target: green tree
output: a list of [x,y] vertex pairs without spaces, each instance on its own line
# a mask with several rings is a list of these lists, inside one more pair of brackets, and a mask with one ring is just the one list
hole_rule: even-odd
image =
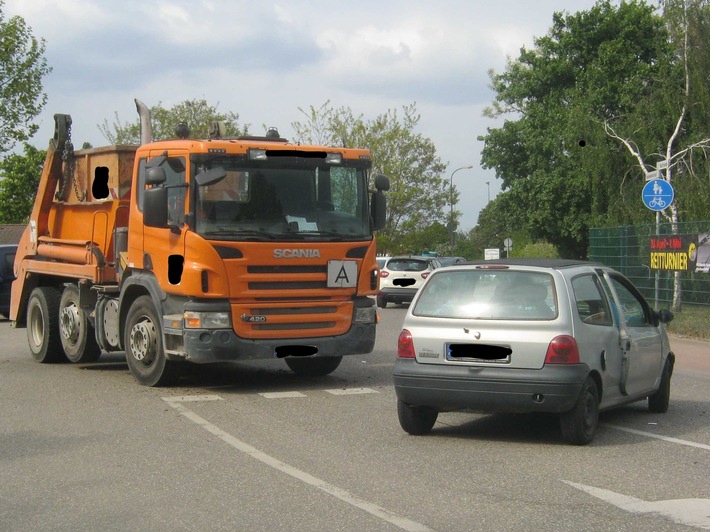
[[16,16],[6,19],[4,12],[4,0],[0,1],[0,154],[12,149],[16,143],[28,140],[37,130],[38,126],[32,122],[39,114],[45,105],[47,98],[43,91],[42,78],[51,71],[44,56],[45,50],[45,40],[35,38],[23,18]]
[[552,26],[547,35],[536,39],[532,49],[522,48],[519,58],[510,61],[502,74],[491,73],[492,86],[497,96],[487,112],[488,116],[507,119],[500,128],[490,128],[484,137],[483,166],[494,169],[503,182],[504,194],[515,199],[506,204],[517,211],[521,225],[533,241],[550,241],[564,257],[586,257],[588,228],[599,223],[634,221],[646,213],[639,198],[641,182],[638,189],[628,186],[630,178],[627,155],[619,145],[605,134],[603,120],[632,114],[638,110],[638,103],[650,94],[655,79],[669,72],[675,54],[662,18],[655,14],[653,6],[637,1],[623,2],[617,7],[608,0],[602,0],[589,10],[572,14],[554,13]]
[[40,150],[24,142],[24,155],[14,154],[6,157],[0,161],[0,224],[20,224],[27,223],[32,210],[41,175],[46,154],[46,150]]
[[[205,100],[192,99],[181,102],[168,109],[164,108],[160,102],[150,109],[154,140],[161,140],[175,138],[178,125],[186,124],[190,130],[190,138],[207,138],[210,124],[214,121],[224,121],[227,137],[236,137],[248,134],[248,125],[240,126],[239,121],[239,115],[232,112],[222,113],[217,110],[217,106],[212,106]],[[98,125],[100,131],[110,144],[140,144],[140,121],[138,117],[132,122],[122,123],[116,111],[112,124],[106,118],[103,123]]]
[[291,123],[298,141],[303,143],[364,148],[371,150],[373,165],[372,174],[383,173],[389,177],[391,186],[388,196],[388,222],[378,237],[380,250],[399,249],[405,235],[413,231],[424,230],[437,222],[445,225],[447,221],[446,206],[450,200],[448,179],[441,177],[446,168],[438,156],[433,142],[416,131],[420,119],[415,103],[403,106],[401,114],[396,110],[390,110],[368,121],[361,115],[355,116],[349,107],[333,108],[329,101],[317,108],[311,106],[308,111],[300,110],[306,121]]

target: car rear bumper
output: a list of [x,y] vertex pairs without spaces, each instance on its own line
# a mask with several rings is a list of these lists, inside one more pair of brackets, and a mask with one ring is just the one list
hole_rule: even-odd
[[409,405],[433,407],[440,411],[466,410],[489,413],[565,412],[571,410],[580,394],[582,386],[589,373],[587,364],[571,365],[547,365],[538,370],[491,367],[449,366],[417,363],[414,359],[397,358],[393,372],[395,392],[399,400]]
[[417,292],[418,288],[406,288],[386,287],[380,289],[378,296],[379,297],[389,301],[408,302],[412,301]]

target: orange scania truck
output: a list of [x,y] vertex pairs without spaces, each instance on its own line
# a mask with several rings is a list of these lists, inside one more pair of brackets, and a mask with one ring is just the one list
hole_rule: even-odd
[[368,150],[291,144],[272,129],[263,137],[224,138],[224,126],[212,123],[208,139],[192,140],[184,127],[175,140],[153,141],[148,108],[136,99],[141,122],[141,145],[72,150],[70,116],[55,114],[55,134],[49,146],[31,218],[17,249],[10,315],[14,327],[26,327],[30,352],[39,363],[67,359],[80,364],[96,360],[104,352],[125,351],[128,367],[139,383],[149,386],[170,385],[192,364],[282,358],[297,375],[316,376],[334,372],[345,355],[370,353],[374,347],[377,316],[373,298],[379,286],[374,232],[384,226],[388,180],[384,175],[371,176],[371,159]]

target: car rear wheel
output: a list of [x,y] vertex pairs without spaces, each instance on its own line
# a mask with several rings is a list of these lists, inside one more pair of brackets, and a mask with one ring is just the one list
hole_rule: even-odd
[[285,358],[286,363],[291,370],[297,375],[307,377],[318,377],[330,374],[338,368],[342,360],[342,356],[328,356],[326,357],[304,358],[293,357]]
[[673,364],[670,358],[668,358],[665,363],[661,378],[661,382],[659,388],[655,393],[648,397],[648,407],[651,412],[658,413],[664,413],[668,410],[670,398],[670,382],[673,368]]
[[384,297],[378,295],[377,298],[377,306],[381,308],[386,308],[388,302],[387,301]]
[[560,415],[560,425],[563,438],[566,442],[575,445],[585,445],[591,442],[595,435],[598,424],[599,408],[599,396],[596,384],[592,377],[587,377],[580,394],[575,405],[571,410]]
[[438,417],[438,410],[427,407],[417,407],[409,405],[399,400],[397,401],[398,419],[403,430],[412,435],[424,435],[429,433],[433,427]]

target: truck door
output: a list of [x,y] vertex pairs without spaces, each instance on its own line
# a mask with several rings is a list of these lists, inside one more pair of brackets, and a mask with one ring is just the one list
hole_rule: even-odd
[[[163,227],[151,227],[144,225],[143,230],[143,245],[144,267],[153,271],[164,291],[170,292],[170,286],[180,285],[184,263],[184,252],[187,188],[186,176],[187,158],[186,154],[171,152],[160,166],[165,171],[165,181],[160,186],[167,188],[167,224]],[[150,156],[165,155],[157,152]]]
[[630,282],[620,275],[607,272],[605,277],[611,288],[611,292],[619,315],[619,325],[620,343],[624,358],[624,364],[620,386],[622,394],[632,396],[639,396],[646,392],[651,390],[661,370],[662,356],[662,344],[660,334],[654,323],[652,310],[641,294],[636,290]]

